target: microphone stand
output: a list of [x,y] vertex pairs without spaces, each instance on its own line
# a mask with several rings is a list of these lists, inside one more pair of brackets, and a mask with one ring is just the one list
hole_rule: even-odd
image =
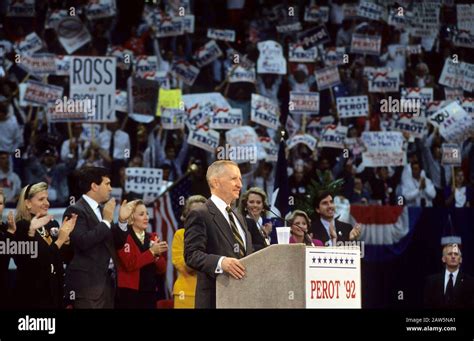
[[[315,246],[313,242],[312,243],[312,239],[307,232],[302,230],[304,234],[303,239],[306,245],[309,246]],[[281,220],[283,220],[285,224],[289,224],[289,221],[285,219],[278,215],[269,208],[268,207],[268,211],[269,211],[275,216]]]

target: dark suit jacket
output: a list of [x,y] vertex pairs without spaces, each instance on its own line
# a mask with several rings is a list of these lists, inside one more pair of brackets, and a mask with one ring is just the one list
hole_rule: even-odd
[[264,248],[268,245],[267,244],[265,238],[262,234],[255,221],[251,218],[245,218],[247,223],[248,231],[250,232],[253,244],[253,250],[254,252]]
[[[317,239],[323,242],[324,246],[331,239],[321,221],[319,216],[315,216],[312,220],[310,233],[311,231],[313,234],[313,239]],[[335,221],[335,227],[337,235],[337,241],[345,242],[350,240],[349,237],[350,232],[352,229],[352,225],[336,220]]]
[[74,229],[70,235],[71,243],[74,250],[74,255],[69,265],[66,270],[65,282],[66,286],[66,298],[73,290],[76,298],[77,297],[93,300],[100,298],[104,291],[107,281],[109,262],[111,257],[117,265],[117,260],[116,249],[122,247],[125,241],[128,232],[121,231],[115,224],[112,224],[110,230],[105,223],[99,221],[92,209],[82,197],[75,204],[68,207],[63,216],[68,216],[72,213],[79,215]]
[[454,284],[454,301],[450,304],[445,301],[444,286],[445,269],[443,272],[429,276],[426,280],[424,291],[424,304],[425,308],[446,309],[474,308],[474,279],[460,270]]
[[[186,264],[192,268],[198,271],[197,278],[196,297],[195,308],[216,308],[216,278],[218,274],[215,273],[220,257],[240,258],[238,254],[234,253],[234,238],[227,220],[212,201],[209,198],[204,206],[196,210],[192,210],[188,216],[185,223],[185,243],[184,254]],[[233,211],[236,216],[246,235],[246,255],[250,254],[253,250],[251,236],[247,229],[246,220],[235,210]]]
[[[28,236],[28,232],[30,225],[30,221],[24,220],[20,220],[16,222],[17,229],[15,233],[15,240],[18,242],[34,242],[37,247],[37,257],[33,258],[30,254],[15,255],[14,259],[17,266],[17,276],[15,306],[21,309],[57,309],[62,308],[63,292],[63,270],[62,251],[69,246],[63,245],[60,250],[55,243],[56,237],[51,237],[52,243],[50,244],[36,231],[33,237]],[[43,227],[49,232],[52,227],[59,227],[58,221],[53,220]]]

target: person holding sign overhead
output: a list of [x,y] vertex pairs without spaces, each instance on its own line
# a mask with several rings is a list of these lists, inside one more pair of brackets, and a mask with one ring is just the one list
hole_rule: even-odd
[[251,236],[247,228],[246,220],[235,210],[231,208],[232,202],[238,199],[242,184],[241,174],[238,166],[235,162],[228,160],[220,160],[211,164],[207,171],[206,178],[212,195],[204,205],[190,212],[185,223],[185,243],[184,254],[186,265],[198,271],[197,280],[195,308],[216,308],[216,276],[224,272],[236,279],[242,279],[245,275],[245,268],[239,260],[253,252]]

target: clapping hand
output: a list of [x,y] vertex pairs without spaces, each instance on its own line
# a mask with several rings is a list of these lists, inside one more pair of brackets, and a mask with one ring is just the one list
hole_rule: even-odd
[[136,206],[138,202],[138,200],[130,201],[132,202],[127,202],[127,200],[124,200],[121,205],[119,213],[119,222],[126,223],[129,218],[135,209]]
[[361,226],[358,222],[350,232],[349,237],[350,240],[355,240],[359,239],[359,238],[361,234]]
[[14,234],[16,230],[16,223],[14,217],[13,211],[10,211],[8,214],[7,218],[8,230],[7,230],[9,233]]
[[53,219],[53,216],[51,215],[47,215],[42,217],[38,214],[31,220],[28,234],[29,234],[32,238],[37,229],[38,229],[42,227],[48,223]]
[[113,216],[116,204],[115,199],[116,198],[112,198],[104,205],[103,212],[103,219],[112,223],[113,219]]

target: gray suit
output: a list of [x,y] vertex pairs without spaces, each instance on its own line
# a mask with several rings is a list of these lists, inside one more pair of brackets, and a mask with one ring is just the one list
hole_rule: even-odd
[[73,258],[66,270],[65,280],[66,296],[70,296],[73,291],[76,303],[75,308],[113,308],[114,282],[110,276],[109,263],[111,257],[117,265],[116,248],[122,246],[126,238],[127,232],[122,231],[112,223],[110,230],[105,223],[99,221],[95,213],[86,201],[82,197],[75,204],[68,207],[63,216],[69,216],[72,212],[78,215],[77,221],[74,229],[70,235],[71,242],[74,252]]
[[[240,258],[238,253],[234,253],[234,248],[235,240],[229,224],[223,215],[212,201],[208,199],[205,205],[195,210],[192,210],[188,216],[185,223],[185,243],[184,254],[186,264],[192,268],[198,271],[197,278],[196,299],[195,308],[216,308],[216,279],[217,275],[215,271],[221,256],[233,258]],[[246,244],[246,249],[245,256],[253,252],[251,236],[247,228],[246,221],[235,209],[234,213],[245,234]]]

